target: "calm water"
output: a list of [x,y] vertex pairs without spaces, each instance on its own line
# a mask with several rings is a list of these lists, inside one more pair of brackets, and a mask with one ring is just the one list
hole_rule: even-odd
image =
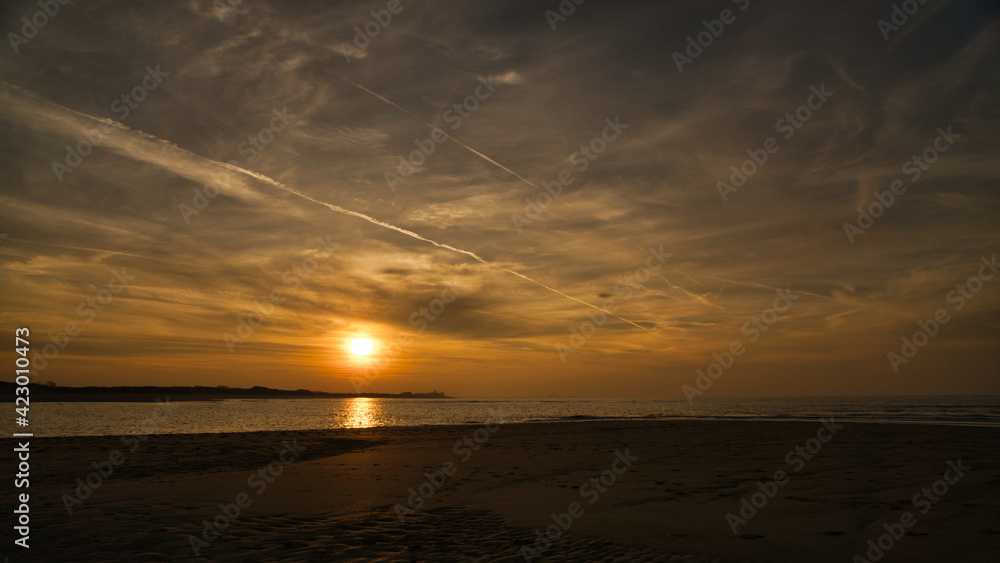
[[119,435],[145,424],[144,434],[173,433],[200,433],[459,424],[481,424],[499,412],[507,422],[537,422],[606,419],[756,419],[812,420],[828,416],[847,421],[926,422],[1000,427],[1000,397],[873,397],[859,398],[806,397],[802,398],[698,399],[692,407],[683,399],[455,399],[429,400],[405,399],[265,399],[206,402],[177,402],[169,412],[153,403],[38,403],[32,406],[30,431],[39,436]]

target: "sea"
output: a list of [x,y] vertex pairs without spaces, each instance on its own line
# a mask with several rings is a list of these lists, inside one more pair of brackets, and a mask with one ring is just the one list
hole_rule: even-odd
[[691,404],[685,399],[609,399],[563,398],[485,399],[462,398],[442,399],[355,398],[341,399],[263,399],[169,402],[169,408],[154,402],[42,402],[31,405],[30,427],[17,429],[38,437],[154,434],[220,433],[315,429],[480,424],[501,420],[506,423],[535,423],[602,420],[814,420],[831,417],[842,422],[965,425],[1000,427],[1000,396],[975,397],[885,396],[867,397],[696,398]]

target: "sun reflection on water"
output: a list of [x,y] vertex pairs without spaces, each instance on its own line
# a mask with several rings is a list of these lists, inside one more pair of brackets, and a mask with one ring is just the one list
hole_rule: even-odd
[[345,418],[343,426],[347,428],[370,428],[378,425],[381,413],[381,406],[376,399],[364,397],[357,397],[349,400],[346,407]]

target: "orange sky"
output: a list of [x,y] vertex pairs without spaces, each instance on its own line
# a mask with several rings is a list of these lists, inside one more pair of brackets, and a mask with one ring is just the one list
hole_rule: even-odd
[[[52,21],[17,52],[0,51],[0,120],[4,125],[0,195],[0,269],[3,326],[32,328],[38,380],[68,385],[217,385],[383,392],[443,390],[455,396],[534,396],[681,397],[715,361],[717,379],[701,378],[703,396],[1000,394],[1000,282],[988,265],[998,250],[997,152],[996,7],[987,2],[930,4],[887,41],[875,23],[886,10],[859,1],[834,5],[753,4],[680,73],[672,57],[729,3],[586,4],[554,31],[534,3],[484,6],[455,2],[407,5],[380,34],[355,52],[344,48],[371,17],[366,6],[293,7],[256,3],[235,10],[145,2],[143,10],[82,5]],[[940,311],[949,317],[913,355],[902,344]],[[375,352],[363,358],[348,351],[352,338],[372,338]],[[7,6],[2,21],[13,30],[21,12]],[[859,206],[879,217],[859,219]]]

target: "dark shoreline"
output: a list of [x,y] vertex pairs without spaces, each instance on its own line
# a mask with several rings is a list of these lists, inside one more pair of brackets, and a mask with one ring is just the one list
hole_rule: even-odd
[[[283,390],[256,386],[250,389],[240,388],[193,386],[159,387],[155,386],[75,387],[51,386],[32,383],[28,385],[30,399],[39,402],[150,402],[168,399],[173,402],[188,401],[215,401],[231,399],[304,399],[327,398],[389,398],[412,399],[452,399],[442,392],[413,393],[407,392],[397,394],[387,393],[334,393],[304,390]],[[0,400],[14,402],[16,384],[9,382],[0,382]]]

